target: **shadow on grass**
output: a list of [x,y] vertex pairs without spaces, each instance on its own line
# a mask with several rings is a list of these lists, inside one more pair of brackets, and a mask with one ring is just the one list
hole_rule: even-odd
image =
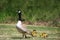
[[24,38],[22,37],[11,37],[11,39],[28,39],[32,37],[30,37]]

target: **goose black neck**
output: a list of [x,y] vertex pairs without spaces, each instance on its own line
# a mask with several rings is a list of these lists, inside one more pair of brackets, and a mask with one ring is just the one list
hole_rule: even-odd
[[21,13],[18,13],[18,20],[22,21],[21,20]]

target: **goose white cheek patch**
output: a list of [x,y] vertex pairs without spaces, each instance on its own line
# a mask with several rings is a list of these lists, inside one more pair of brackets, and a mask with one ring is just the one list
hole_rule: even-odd
[[21,11],[18,11],[19,14]]

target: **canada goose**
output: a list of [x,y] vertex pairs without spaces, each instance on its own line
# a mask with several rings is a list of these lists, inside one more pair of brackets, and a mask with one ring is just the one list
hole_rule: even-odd
[[22,21],[21,14],[22,14],[20,10],[18,10],[18,21],[16,25],[17,30],[21,33],[22,33],[24,38],[28,37],[26,36],[27,32],[29,34],[30,33],[27,29],[27,28],[23,26]]
[[41,37],[45,38],[48,37],[48,34],[44,32],[40,34],[40,38]]
[[35,30],[32,31],[32,36],[35,37],[37,36],[37,31]]

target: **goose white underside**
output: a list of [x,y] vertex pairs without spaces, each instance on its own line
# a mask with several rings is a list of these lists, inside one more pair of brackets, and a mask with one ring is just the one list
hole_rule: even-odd
[[27,29],[24,27],[23,26],[21,21],[18,21],[16,26],[18,26],[16,27],[23,31],[27,32]]

